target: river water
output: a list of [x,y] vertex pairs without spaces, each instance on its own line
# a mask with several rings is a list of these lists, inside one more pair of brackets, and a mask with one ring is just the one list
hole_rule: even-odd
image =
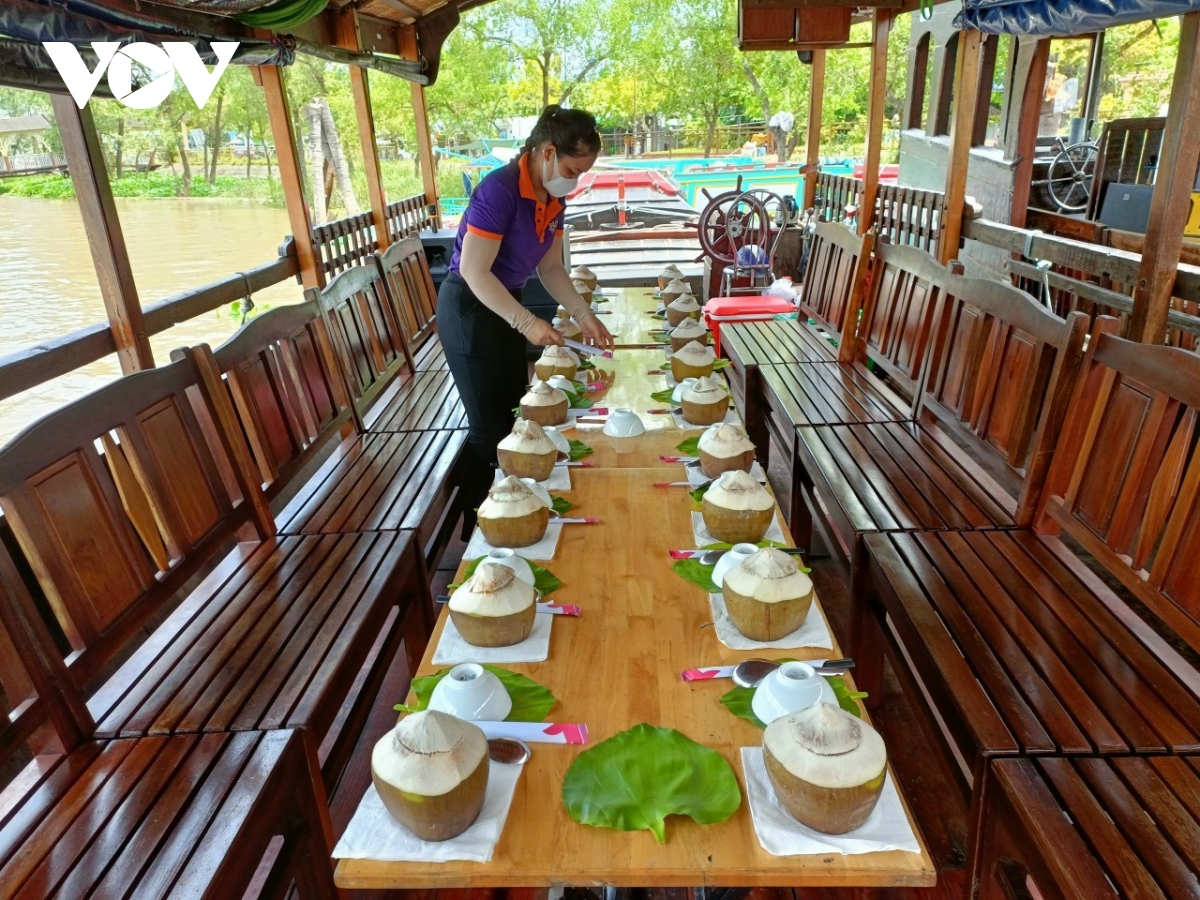
[[[76,202],[0,196],[0,357],[107,319],[81,218]],[[117,206],[140,299],[144,306],[173,295],[272,260],[290,229],[286,211],[240,201],[197,199],[117,199]],[[0,445],[29,423],[121,375],[115,355],[0,402]],[[156,362],[167,362],[171,349],[206,341],[214,346],[238,328],[239,321],[226,310],[213,311],[150,338]],[[300,301],[302,288],[292,279],[254,295],[259,307]]]

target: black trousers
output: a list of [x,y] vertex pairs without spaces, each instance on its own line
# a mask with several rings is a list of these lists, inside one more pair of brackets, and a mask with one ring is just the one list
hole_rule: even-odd
[[[515,418],[513,411],[526,391],[528,382],[528,369],[525,338],[480,302],[460,276],[451,272],[438,290],[437,328],[447,363],[468,417],[469,429],[465,463],[462,468],[463,483],[461,487],[467,524],[473,526],[475,510],[485,498],[493,479],[499,441],[511,431]],[[520,300],[520,291],[513,291],[513,296]]]

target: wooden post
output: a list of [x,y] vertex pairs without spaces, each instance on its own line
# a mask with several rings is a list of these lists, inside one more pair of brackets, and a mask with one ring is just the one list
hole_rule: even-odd
[[119,219],[116,210],[100,143],[90,109],[77,107],[71,96],[64,94],[51,94],[52,103],[71,177],[75,190],[108,319],[111,327],[122,372],[126,374],[155,367],[154,361]]
[[806,146],[806,161],[803,188],[803,201],[802,208],[806,210],[814,206],[818,171],[825,72],[826,50],[822,48],[812,50],[810,89],[810,104],[808,114]]
[[[414,115],[421,174],[427,203],[432,204],[435,210],[440,210],[432,136],[429,129],[428,114],[424,87],[414,81],[411,85],[411,102]],[[415,26],[405,26],[400,33],[401,54],[404,58],[414,60],[420,58]],[[440,211],[434,213],[434,228],[438,230],[441,226]]]
[[[386,196],[382,182],[369,89],[368,72],[360,66],[349,65],[349,74],[363,159],[367,190],[375,226],[377,247],[382,251],[392,243],[387,229]],[[361,48],[358,28],[357,13],[351,8],[338,15],[338,46],[356,51]]]
[[878,191],[883,123],[883,112],[886,99],[887,65],[887,44],[893,15],[889,9],[876,8],[874,12],[874,30],[872,46],[871,70],[868,105],[862,206],[858,215],[858,232],[862,235],[874,225],[876,200]]
[[1010,218],[1011,225],[1024,228],[1027,217],[1035,153],[1044,95],[1051,41],[1047,38],[1019,43],[1014,78],[1014,93],[1020,97],[1014,129],[1009,122],[1011,131],[1006,142],[1006,155],[1016,161]]
[[979,88],[979,75],[983,34],[978,29],[959,32],[957,59],[955,65],[953,116],[950,125],[950,143],[946,177],[945,202],[938,241],[938,259],[944,265],[957,258],[961,235],[971,143],[974,132],[974,122],[978,108],[976,101]]
[[[310,214],[304,194],[301,168],[302,164],[296,143],[289,106],[279,66],[260,66],[258,70],[267,105],[278,167],[298,258],[301,279],[305,288],[320,288],[324,286],[324,276],[319,267],[313,245]],[[323,190],[323,185],[314,185],[314,190]]]
[[1131,339],[1160,345],[1165,339],[1167,320],[1182,246],[1183,230],[1190,210],[1192,188],[1200,160],[1200,61],[1200,10],[1182,17],[1177,59],[1154,189],[1128,335]]

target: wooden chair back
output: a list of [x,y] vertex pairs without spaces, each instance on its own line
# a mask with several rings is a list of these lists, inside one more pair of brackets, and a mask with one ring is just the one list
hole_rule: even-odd
[[869,280],[855,342],[854,364],[865,369],[868,360],[887,376],[889,386],[910,402],[910,409],[915,409],[919,383],[930,345],[930,338],[938,299],[949,271],[927,252],[908,246],[879,242],[875,247]]
[[866,283],[869,260],[874,243],[874,234],[859,236],[845,226],[830,222],[819,222],[816,228],[811,246],[800,305],[801,314],[815,320],[825,331],[839,340],[845,353],[838,358],[849,362],[857,320]]
[[354,406],[356,420],[361,428],[363,414],[407,363],[412,364],[397,313],[386,292],[380,271],[375,264],[356,266],[339,274],[323,290],[309,289],[304,295],[325,313],[332,336],[332,344],[342,367],[349,394]]
[[435,333],[436,291],[429,270],[423,246],[419,238],[409,237],[394,243],[381,253],[376,251],[375,258],[393,306],[398,311],[409,351],[415,352]]
[[0,450],[0,507],[72,647],[71,674],[81,684],[99,672],[146,622],[163,608],[203,564],[249,525],[263,539],[274,529],[260,486],[253,481],[251,460],[228,404],[211,404],[221,386],[199,387],[204,376],[190,356],[168,365],[127,376],[37,421]]
[[[0,687],[3,703],[0,707],[0,825],[4,824],[9,809],[6,805],[4,789],[15,780],[24,780],[31,773],[22,764],[26,759],[58,755],[67,752],[91,736],[94,726],[83,695],[66,671],[63,656],[40,617],[16,564],[7,547],[0,541]],[[25,797],[34,786],[26,783],[20,794]]]
[[197,366],[209,368],[222,380],[252,454],[258,477],[269,498],[281,490],[327,441],[339,435],[352,416],[343,378],[330,343],[326,320],[317,304],[307,302],[271,309],[245,325],[214,352],[206,345],[174,353],[173,358],[185,353],[197,354]]
[[1117,337],[1118,321],[1108,316],[1098,322],[1054,457],[1037,526],[1040,532],[1063,530],[1193,648],[1200,644],[1200,356],[1177,348],[1134,343]]
[[1088,319],[1081,313],[1073,313],[1064,321],[1010,284],[948,273],[935,318],[933,344],[919,394],[918,419],[946,430],[953,441],[990,469],[1017,498],[1016,524],[1027,528],[1032,519],[1082,357]]

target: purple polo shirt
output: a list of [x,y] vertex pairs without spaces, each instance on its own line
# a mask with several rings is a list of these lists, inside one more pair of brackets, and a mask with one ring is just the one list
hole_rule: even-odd
[[506,288],[521,289],[552,246],[555,235],[562,232],[565,210],[561,200],[552,197],[546,205],[537,199],[528,170],[529,155],[525,153],[516,160],[487,175],[474,190],[460,224],[449,268],[458,274],[463,240],[466,233],[501,242],[491,270]]

